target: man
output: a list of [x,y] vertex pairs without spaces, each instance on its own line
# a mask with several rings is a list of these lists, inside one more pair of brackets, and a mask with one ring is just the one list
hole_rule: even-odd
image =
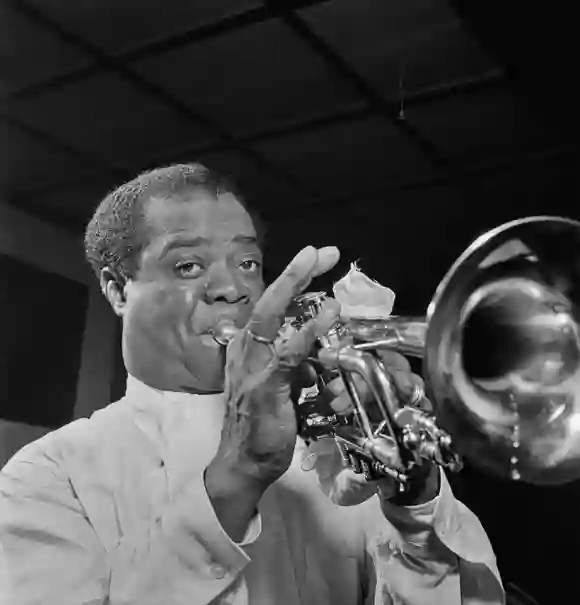
[[[443,474],[434,469],[416,481],[406,502],[388,502],[392,492],[387,481],[361,488],[350,471],[336,465],[335,454],[319,450],[315,474],[302,470],[306,452],[302,443],[296,444],[296,419],[290,395],[291,377],[318,338],[336,322],[340,308],[330,299],[318,317],[284,341],[277,337],[287,306],[315,277],[330,269],[339,260],[336,248],[302,249],[279,278],[264,292],[259,234],[241,199],[227,182],[198,164],[152,170],[108,195],[98,208],[86,233],[87,256],[99,276],[103,291],[123,323],[122,342],[128,377],[126,397],[86,418],[72,423],[23,448],[0,472],[0,602],[10,605],[150,605],[248,604],[253,605],[457,604],[502,603],[503,593],[491,547],[476,517],[454,499]],[[398,355],[386,359],[401,389],[418,382]],[[339,506],[324,494],[320,486],[334,485],[333,500],[350,489],[359,490],[358,506]],[[234,327],[239,330],[225,353],[213,337]]]

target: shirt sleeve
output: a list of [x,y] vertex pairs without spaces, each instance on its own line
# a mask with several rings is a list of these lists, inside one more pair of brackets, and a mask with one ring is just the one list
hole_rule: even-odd
[[371,603],[378,605],[401,601],[413,605],[428,603],[444,603],[448,605],[501,605],[505,603],[505,595],[492,546],[478,518],[463,504],[455,499],[444,472],[441,470],[441,491],[434,500],[417,506],[400,507],[378,497],[382,519],[377,516],[372,524],[366,523],[367,547],[367,559],[370,569],[370,593],[374,595]]
[[[240,573],[250,560],[241,545],[235,544],[222,528],[212,507],[201,475],[174,495],[159,517],[150,523],[143,523],[139,531],[123,536],[113,548],[107,548],[100,540],[92,516],[87,513],[57,459],[37,442],[21,450],[0,472],[0,576],[4,581],[0,589],[0,602],[7,605],[100,605],[155,605],[170,601],[176,605],[207,605],[217,597],[242,593],[247,590]],[[250,526],[242,544],[248,544],[259,536],[260,521],[258,516]]]
[[500,605],[506,601],[492,546],[477,517],[463,504],[455,499],[445,474],[441,469],[441,490],[435,500],[416,506],[400,507],[378,497],[375,485],[345,467],[343,460],[332,440],[323,440],[308,447],[304,457],[316,470],[322,490],[332,501],[341,506],[359,506],[366,546],[364,560],[367,604],[386,605],[403,602],[409,605],[423,605],[427,603],[439,603],[447,605]]
[[243,539],[239,544],[239,546],[244,547],[253,544],[257,540],[261,533],[262,529],[262,524],[261,517],[258,512],[251,521],[249,526]]
[[109,575],[106,553],[67,481],[51,458],[45,454],[28,457],[29,448],[25,448],[0,471],[0,579],[0,602],[7,605],[30,605],[41,603],[48,605],[95,605],[104,603],[108,591]]

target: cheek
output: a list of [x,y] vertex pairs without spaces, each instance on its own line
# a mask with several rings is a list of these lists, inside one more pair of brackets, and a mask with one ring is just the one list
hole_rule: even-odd
[[[151,378],[151,376],[178,377],[179,387],[183,386],[204,391],[218,391],[223,385],[223,355],[220,348],[211,344],[206,344],[194,334],[193,316],[200,305],[194,291],[182,289],[175,290],[160,290],[141,297],[132,304],[125,317],[123,334],[125,359],[129,370],[138,375]],[[169,384],[161,381],[162,386]]]
[[244,284],[249,294],[251,302],[250,307],[252,311],[253,308],[264,292],[265,286],[263,279],[260,276],[259,278],[254,277],[254,278],[245,280]]
[[196,292],[185,288],[161,288],[143,294],[133,301],[125,316],[124,322],[128,335],[140,342],[144,340],[166,346],[175,343],[176,337],[182,339],[188,336],[187,331],[191,324],[191,318],[199,302],[199,298]]

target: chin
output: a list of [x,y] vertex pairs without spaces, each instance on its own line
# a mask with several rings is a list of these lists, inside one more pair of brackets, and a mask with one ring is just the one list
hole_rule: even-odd
[[206,338],[196,338],[187,349],[187,357],[183,359],[184,375],[188,389],[197,392],[219,392],[223,391],[224,381],[225,357],[225,349],[219,345],[210,337]]
[[170,391],[182,391],[200,394],[222,392],[224,383],[225,350],[214,342],[207,344],[197,336],[177,351],[168,349],[162,350],[151,347],[132,347],[124,350],[125,365],[129,373],[148,385],[161,390]]

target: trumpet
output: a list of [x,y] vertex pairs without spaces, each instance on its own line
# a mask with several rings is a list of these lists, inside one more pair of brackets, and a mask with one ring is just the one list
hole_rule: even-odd
[[[580,310],[580,223],[566,218],[541,216],[512,221],[483,234],[462,253],[440,283],[424,317],[392,317],[381,320],[343,320],[320,340],[310,359],[317,372],[319,387],[335,376],[341,376],[352,402],[352,414],[335,414],[316,395],[304,396],[297,406],[299,434],[304,440],[334,439],[345,458],[356,471],[395,478],[403,490],[414,472],[432,462],[452,472],[460,470],[464,459],[485,472],[511,480],[543,485],[561,484],[580,478],[580,343],[578,318]],[[422,359],[426,391],[434,409],[429,413],[402,399],[380,357],[381,350],[392,350]],[[326,294],[314,291],[295,299],[295,312],[287,321],[297,328],[316,315]],[[357,389],[356,375],[365,382],[372,399],[368,402]]]

